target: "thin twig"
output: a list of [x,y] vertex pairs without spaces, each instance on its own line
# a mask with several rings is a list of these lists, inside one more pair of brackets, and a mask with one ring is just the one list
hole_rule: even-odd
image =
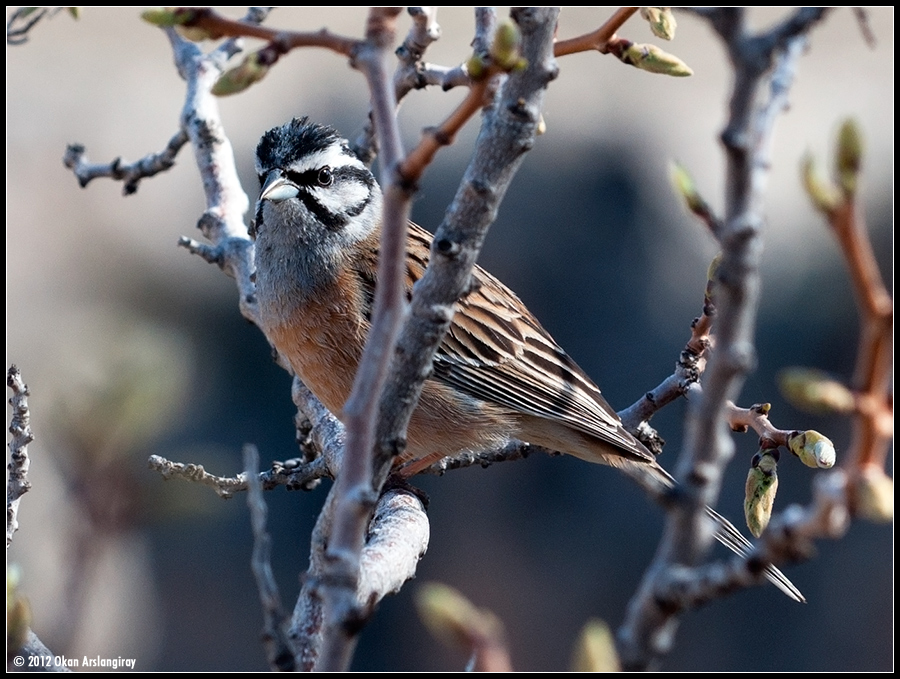
[[554,46],[554,56],[558,57],[586,51],[598,51],[605,54],[608,48],[608,44],[615,36],[616,31],[640,8],[637,7],[621,7],[596,31],[573,38],[556,42]]
[[248,481],[248,491],[247,500],[254,540],[251,564],[259,593],[263,612],[264,624],[262,636],[270,668],[277,671],[293,671],[295,667],[295,656],[289,639],[286,632],[287,617],[283,608],[271,565],[271,539],[266,529],[267,511],[258,474],[259,456],[255,446],[248,445],[244,447],[245,477]]
[[[242,473],[232,477],[222,477],[207,472],[203,466],[195,463],[181,463],[172,461],[157,455],[152,455],[148,460],[148,467],[157,472],[166,480],[177,478],[211,487],[220,498],[229,499],[236,493],[247,491],[249,487],[247,475]],[[264,490],[269,490],[283,485],[289,489],[307,488],[316,480],[331,476],[323,458],[319,458],[307,464],[298,464],[274,462],[271,470],[259,473],[257,480]]]
[[207,37],[214,39],[225,37],[235,38],[248,37],[265,40],[280,54],[285,54],[294,49],[304,47],[323,47],[348,57],[352,55],[361,42],[355,39],[337,35],[325,29],[313,32],[303,32],[280,30],[262,26],[252,20],[234,20],[227,18],[210,8],[179,8],[172,11],[178,26],[203,31]]
[[[42,20],[51,18],[60,11],[63,7],[20,7],[13,12],[7,24],[7,45],[23,45],[29,40],[29,33],[34,26]],[[68,8],[71,14],[75,8]]]

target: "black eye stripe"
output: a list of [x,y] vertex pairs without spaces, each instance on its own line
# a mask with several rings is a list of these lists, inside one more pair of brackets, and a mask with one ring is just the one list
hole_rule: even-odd
[[[350,219],[361,214],[371,202],[375,181],[372,173],[363,167],[343,166],[334,168],[322,167],[299,172],[286,169],[282,170],[284,176],[299,188],[299,192],[297,197],[316,218],[330,230],[336,231],[345,227]],[[315,194],[324,191],[340,191],[342,184],[354,182],[365,186],[368,190],[368,196],[358,202],[344,206],[342,211],[336,212],[320,203]],[[320,180],[322,171],[327,169],[331,170],[331,183],[324,187]],[[263,173],[260,177],[260,184],[264,183],[267,174]]]
[[[374,179],[369,171],[364,168],[345,166],[344,167],[330,168],[333,181],[330,186],[336,186],[340,181],[354,180],[364,184],[371,190],[374,184]],[[324,167],[298,172],[284,169],[284,175],[300,188],[311,187],[323,188],[319,181],[321,171],[328,169]]]

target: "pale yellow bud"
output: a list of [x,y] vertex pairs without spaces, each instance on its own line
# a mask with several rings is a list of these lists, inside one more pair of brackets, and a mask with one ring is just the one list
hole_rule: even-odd
[[144,21],[160,27],[167,27],[185,23],[187,15],[183,12],[178,11],[178,9],[173,7],[156,7],[142,11],[141,17]]
[[704,216],[710,213],[710,208],[699,192],[693,178],[687,170],[680,163],[674,162],[671,165],[671,177],[675,188],[678,193],[684,200],[689,210],[693,213],[699,216]]
[[677,57],[664,51],[655,45],[633,43],[622,52],[620,58],[623,62],[649,72],[679,77],[689,76],[693,74],[693,70]]
[[846,386],[819,370],[795,367],[786,369],[779,373],[779,385],[784,396],[796,407],[815,414],[848,413],[855,408],[855,399],[853,394]]
[[490,51],[490,55],[497,66],[506,71],[523,68],[527,63],[521,56],[521,34],[514,22],[507,20],[498,25]]
[[838,142],[835,161],[837,176],[845,195],[852,196],[856,192],[858,177],[861,165],[862,151],[862,139],[858,126],[852,119],[848,119],[841,127],[838,137]]
[[869,466],[864,469],[857,483],[856,489],[857,511],[860,516],[869,520],[881,523],[886,523],[893,520],[894,496],[893,479],[878,467]]
[[777,468],[777,450],[763,450],[755,455],[751,464],[745,486],[745,501],[744,505],[746,522],[750,531],[755,537],[759,537],[767,526],[771,518],[778,485]]
[[801,168],[805,188],[815,207],[826,215],[831,214],[838,206],[843,201],[838,187],[829,181],[821,177],[811,155],[807,155],[804,159]]
[[648,21],[652,32],[658,37],[667,40],[673,40],[677,23],[670,7],[642,7],[640,10],[641,17]]
[[430,631],[438,638],[451,645],[469,647],[474,637],[485,638],[496,638],[502,635],[502,626],[498,619],[490,612],[476,607],[458,591],[448,586],[436,583],[429,583],[419,588],[416,597],[416,604],[421,618]]
[[615,647],[614,637],[609,627],[603,620],[593,619],[588,621],[582,629],[575,648],[571,671],[578,672],[620,672],[620,666]]
[[833,443],[826,437],[820,433],[812,430],[797,433],[788,439],[788,447],[807,467],[827,469],[831,468],[836,460],[836,453]]

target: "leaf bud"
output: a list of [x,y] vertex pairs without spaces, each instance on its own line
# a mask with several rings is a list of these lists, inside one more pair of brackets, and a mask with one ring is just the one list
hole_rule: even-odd
[[853,411],[855,404],[855,399],[853,394],[846,386],[819,370],[796,367],[783,370],[779,375],[779,386],[784,396],[796,407],[815,414],[846,413]]
[[653,34],[660,38],[667,40],[674,39],[677,23],[670,7],[641,7],[640,11],[641,17],[648,21],[650,27]]
[[798,457],[807,466],[814,468],[830,469],[836,462],[836,452],[832,441],[820,433],[813,430],[808,430],[803,432],[795,432],[788,440],[788,446],[791,452]]
[[745,485],[745,501],[744,506],[746,523],[750,531],[755,537],[759,537],[765,529],[770,521],[778,486],[777,467],[778,456],[777,449],[766,449],[760,451],[753,457]]

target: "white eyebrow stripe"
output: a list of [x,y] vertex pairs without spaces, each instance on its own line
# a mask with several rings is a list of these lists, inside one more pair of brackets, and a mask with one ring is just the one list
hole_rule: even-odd
[[359,180],[339,182],[339,185],[325,188],[316,186],[309,188],[309,192],[318,203],[336,215],[355,207],[360,203],[369,198],[370,190],[368,186]]
[[365,165],[356,157],[338,145],[332,145],[325,149],[305,156],[298,161],[291,169],[297,172],[303,172],[318,169],[326,166],[334,168],[339,167],[355,167],[365,169]]

